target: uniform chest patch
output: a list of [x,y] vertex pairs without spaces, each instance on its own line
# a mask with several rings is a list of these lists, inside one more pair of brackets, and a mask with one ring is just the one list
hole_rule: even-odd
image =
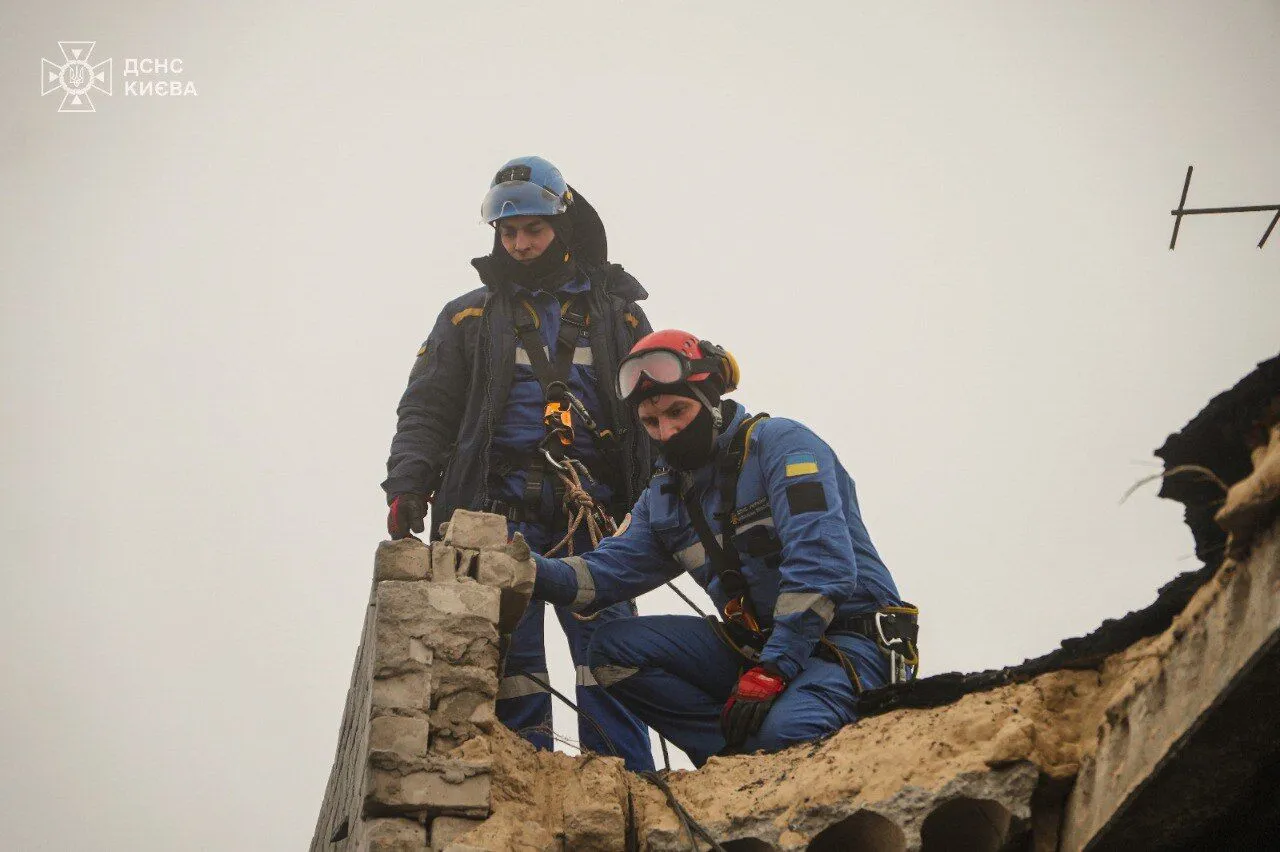
[[771,512],[767,497],[763,497],[745,506],[738,509],[733,514],[734,525],[743,526],[771,515]]

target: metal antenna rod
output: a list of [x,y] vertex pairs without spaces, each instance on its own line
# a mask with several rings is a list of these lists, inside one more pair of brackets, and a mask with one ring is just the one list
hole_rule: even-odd
[[1280,220],[1280,204],[1206,208],[1186,208],[1185,206],[1194,167],[1189,165],[1187,171],[1178,208],[1170,211],[1175,218],[1169,249],[1175,248],[1182,217],[1188,215],[1218,214],[1275,211],[1275,215],[1256,246],[1261,249]]

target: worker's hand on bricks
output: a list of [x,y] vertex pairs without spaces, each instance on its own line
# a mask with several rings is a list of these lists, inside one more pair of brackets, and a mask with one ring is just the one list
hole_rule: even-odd
[[787,685],[783,678],[757,666],[743,674],[721,713],[721,728],[728,746],[735,748],[741,745],[747,737],[758,731],[776,698],[782,693]]
[[424,531],[424,521],[428,510],[429,498],[425,495],[417,493],[396,494],[390,505],[387,520],[387,529],[393,540],[409,537],[411,532],[420,533]]

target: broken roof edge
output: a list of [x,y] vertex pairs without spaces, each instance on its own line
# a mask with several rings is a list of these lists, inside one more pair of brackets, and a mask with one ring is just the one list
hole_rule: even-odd
[[[1058,649],[1013,666],[974,673],[950,672],[866,691],[859,702],[860,715],[869,716],[904,708],[926,708],[952,703],[964,695],[1024,681],[1053,670],[1097,668],[1106,658],[1139,640],[1165,631],[1196,593],[1217,572],[1227,546],[1227,534],[1215,520],[1225,486],[1241,482],[1253,474],[1252,446],[1267,443],[1267,430],[1280,416],[1280,355],[1264,361],[1229,390],[1215,396],[1183,429],[1170,435],[1154,454],[1165,462],[1166,475],[1158,496],[1184,503],[1186,521],[1195,539],[1197,556],[1205,563],[1200,569],[1179,574],[1159,589],[1155,600],[1148,606],[1115,619],[1105,619],[1097,629],[1083,636],[1063,639]],[[1195,465],[1212,471],[1223,483],[1222,487],[1205,476],[1168,476],[1169,472],[1183,465]],[[1272,515],[1263,514],[1258,519],[1264,524]]]

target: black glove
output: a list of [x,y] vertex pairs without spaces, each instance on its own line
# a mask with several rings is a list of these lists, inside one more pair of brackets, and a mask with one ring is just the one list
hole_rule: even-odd
[[428,510],[429,498],[425,495],[417,493],[404,493],[395,495],[390,505],[387,520],[387,529],[393,539],[402,539],[409,536],[411,532],[420,533],[424,531],[424,520]]
[[757,665],[743,674],[733,692],[728,699],[721,713],[721,727],[728,747],[735,748],[741,745],[748,736],[758,731],[774,702],[786,687],[785,679]]

